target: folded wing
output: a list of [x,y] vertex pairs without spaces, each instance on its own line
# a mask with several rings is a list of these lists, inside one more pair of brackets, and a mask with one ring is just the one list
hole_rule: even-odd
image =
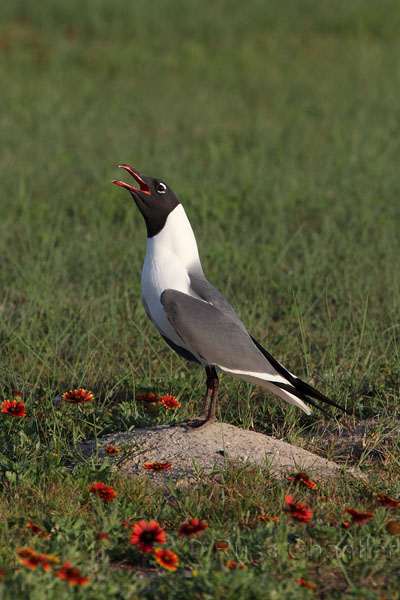
[[168,319],[174,329],[184,344],[203,365],[213,366],[236,377],[255,383],[269,389],[286,401],[300,408],[309,415],[311,411],[305,402],[321,408],[301,391],[296,388],[295,382],[297,378],[284,369],[275,359],[271,361],[262,347],[249,334],[233,309],[222,311],[212,304],[176,290],[169,289],[164,291],[161,297],[161,302]]

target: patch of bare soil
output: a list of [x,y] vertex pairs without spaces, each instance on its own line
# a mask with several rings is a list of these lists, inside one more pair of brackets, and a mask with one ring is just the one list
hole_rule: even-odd
[[367,459],[371,461],[384,457],[389,452],[397,449],[400,437],[400,420],[384,421],[378,417],[353,422],[348,420],[341,423],[329,424],[323,429],[319,428],[314,435],[308,434],[306,442],[308,446],[320,449],[323,453],[327,453],[339,462],[358,463],[361,458]]
[[[105,447],[109,443],[120,448],[120,453],[115,456],[115,468],[125,472],[137,475],[147,474],[154,480],[166,482],[170,476],[180,485],[186,485],[194,480],[198,474],[209,475],[225,468],[227,461],[232,461],[243,464],[268,466],[274,476],[296,471],[306,471],[314,475],[327,478],[337,476],[344,470],[343,466],[323,458],[304,449],[263,434],[238,428],[227,423],[215,423],[203,429],[188,429],[181,425],[152,427],[111,434],[98,439],[97,448],[100,457],[106,456]],[[170,470],[156,473],[144,469],[145,462],[170,462],[172,466]],[[96,452],[96,442],[92,440],[79,447],[85,458]],[[356,476],[361,476],[350,467],[346,472]]]

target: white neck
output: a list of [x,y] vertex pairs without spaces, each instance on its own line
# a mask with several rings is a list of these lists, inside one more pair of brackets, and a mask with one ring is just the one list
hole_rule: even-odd
[[168,216],[163,229],[157,234],[147,240],[147,252],[155,258],[157,254],[161,257],[171,253],[178,257],[181,264],[187,267],[201,267],[197,244],[192,228],[183,207],[180,203]]

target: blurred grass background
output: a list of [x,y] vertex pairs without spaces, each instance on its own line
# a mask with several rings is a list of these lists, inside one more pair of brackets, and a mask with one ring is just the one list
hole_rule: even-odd
[[[399,47],[400,10],[397,2],[385,0],[378,5],[365,1],[250,2],[244,7],[239,1],[198,2],[94,0],[38,3],[15,0],[3,3],[0,18],[0,140],[1,350],[0,377],[3,396],[15,387],[32,394],[39,386],[52,395],[77,384],[108,393],[144,386],[179,393],[191,413],[197,411],[203,392],[203,373],[172,354],[149,323],[140,304],[140,272],[145,250],[145,227],[130,197],[109,183],[120,174],[116,166],[125,161],[146,174],[163,177],[181,198],[196,233],[206,275],[227,295],[252,334],[293,371],[306,377],[361,416],[398,410],[399,376],[399,156],[400,90]],[[224,377],[221,411],[231,422],[237,419],[236,397],[250,398],[251,386]],[[266,413],[304,417],[272,400]],[[265,401],[262,396],[259,421],[264,421]]]

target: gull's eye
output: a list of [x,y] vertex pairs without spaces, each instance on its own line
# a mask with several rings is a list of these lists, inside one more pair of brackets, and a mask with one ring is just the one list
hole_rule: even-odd
[[162,194],[166,192],[167,188],[167,187],[164,183],[160,182],[159,182],[157,186],[157,192]]

